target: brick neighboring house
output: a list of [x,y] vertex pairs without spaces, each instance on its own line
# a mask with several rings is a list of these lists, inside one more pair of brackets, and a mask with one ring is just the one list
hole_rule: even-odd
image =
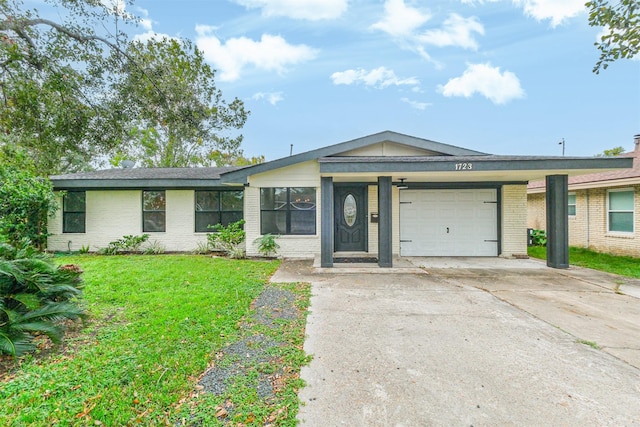
[[[569,242],[570,246],[588,248],[595,251],[621,255],[640,257],[640,135],[634,135],[635,150],[618,157],[633,157],[633,169],[628,169],[568,177],[569,194],[568,201]],[[527,189],[528,211],[527,223],[529,228],[546,230],[545,197],[545,181],[530,182]]]

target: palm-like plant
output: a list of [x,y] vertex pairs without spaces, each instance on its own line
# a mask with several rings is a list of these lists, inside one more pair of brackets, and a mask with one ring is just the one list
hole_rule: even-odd
[[85,314],[81,305],[82,293],[81,270],[76,266],[56,266],[48,256],[39,252],[31,247],[27,241],[19,247],[14,247],[5,243],[0,243],[0,352],[17,356],[34,349],[33,339],[36,334],[43,334],[49,336],[53,342],[58,343],[62,339],[63,329],[57,324],[64,319],[77,319]]

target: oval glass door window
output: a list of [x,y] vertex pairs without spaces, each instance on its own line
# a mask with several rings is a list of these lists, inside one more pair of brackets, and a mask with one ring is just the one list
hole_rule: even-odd
[[352,194],[348,194],[345,198],[343,205],[343,210],[345,223],[350,227],[354,225],[356,221],[357,207],[356,199]]

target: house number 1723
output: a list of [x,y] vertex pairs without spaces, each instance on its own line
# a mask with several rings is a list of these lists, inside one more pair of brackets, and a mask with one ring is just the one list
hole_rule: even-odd
[[456,163],[455,165],[455,169],[456,171],[467,170],[472,170],[473,168],[473,164],[471,163]]

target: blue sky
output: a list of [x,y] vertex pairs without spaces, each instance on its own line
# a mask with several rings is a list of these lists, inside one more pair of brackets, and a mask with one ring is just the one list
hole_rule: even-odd
[[589,26],[582,0],[179,0],[140,0],[126,9],[144,18],[134,35],[143,39],[154,34],[193,39],[217,72],[217,84],[228,100],[238,96],[252,113],[242,132],[245,137],[243,148],[246,156],[264,155],[270,160],[288,155],[292,143],[294,154],[382,131],[389,130],[494,154],[562,155],[562,147],[558,144],[564,137],[567,155],[590,156],[618,145],[632,151],[634,134],[640,133],[640,60],[619,60],[598,75],[591,72],[599,54],[593,44],[600,30]]

